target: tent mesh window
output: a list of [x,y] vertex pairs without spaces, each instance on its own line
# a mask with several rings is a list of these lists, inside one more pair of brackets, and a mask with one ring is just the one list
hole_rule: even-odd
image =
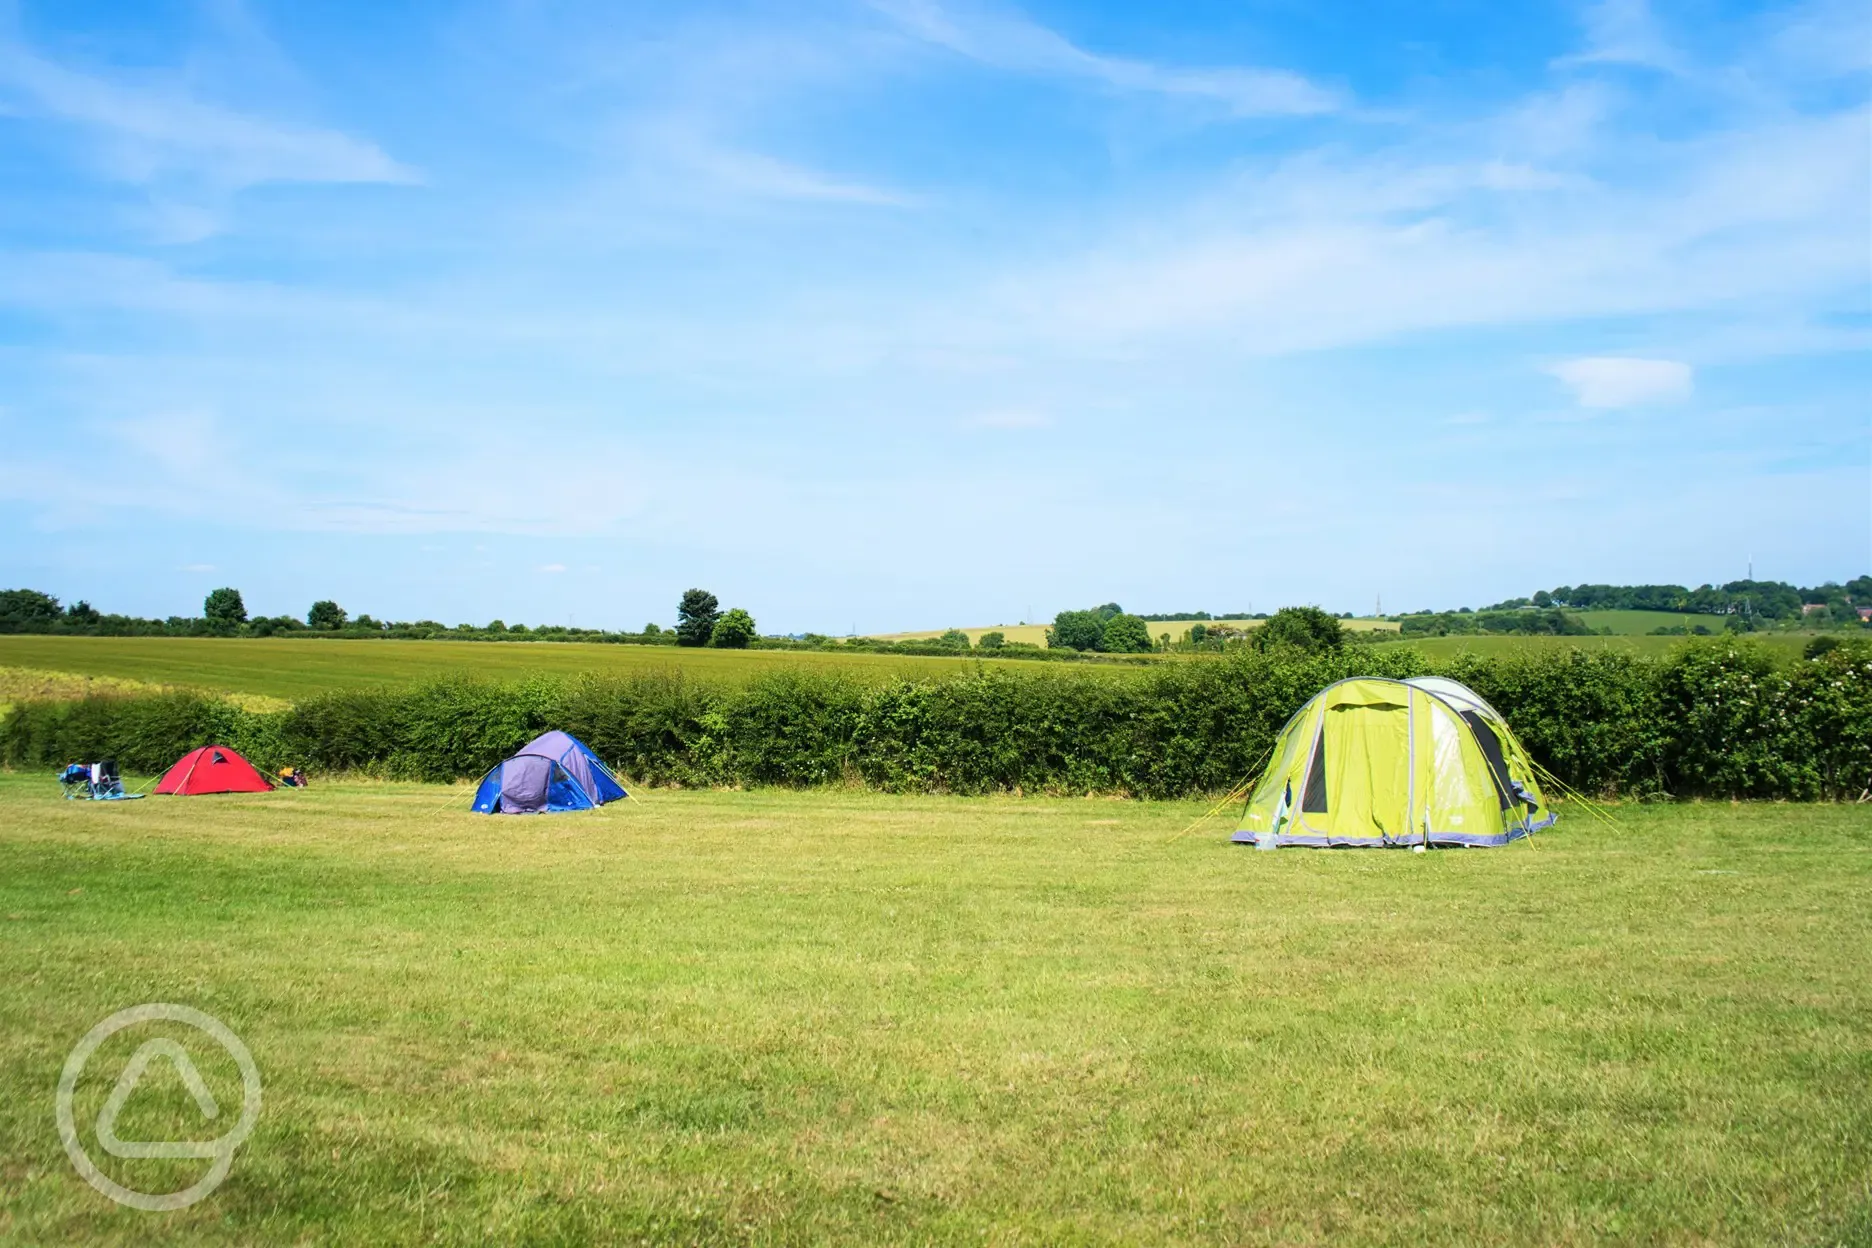
[[1471,728],[1488,764],[1497,793],[1501,810],[1507,810],[1512,804],[1512,790],[1501,742],[1491,725],[1477,712],[1465,710],[1460,712],[1463,719]]
[[1329,813],[1323,727],[1316,735],[1303,795],[1301,809],[1303,813]]

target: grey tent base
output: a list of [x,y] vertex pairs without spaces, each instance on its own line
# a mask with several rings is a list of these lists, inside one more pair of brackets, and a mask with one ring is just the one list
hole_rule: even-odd
[[[1399,837],[1343,837],[1320,835],[1277,835],[1271,838],[1268,848],[1411,848],[1426,845],[1431,848],[1473,848],[1500,847],[1552,826],[1558,815],[1551,815],[1536,824],[1517,826],[1499,834],[1440,832]],[[1243,828],[1232,837],[1233,844],[1261,844],[1257,833]]]

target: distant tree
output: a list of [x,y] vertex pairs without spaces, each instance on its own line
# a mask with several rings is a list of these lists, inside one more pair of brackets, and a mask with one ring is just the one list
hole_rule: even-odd
[[646,624],[642,631],[642,635],[647,636],[659,636],[662,631],[661,627],[656,623],[652,622]]
[[1201,646],[1204,642],[1209,630],[1205,624],[1199,622],[1191,625],[1188,635],[1192,645]]
[[248,630],[252,636],[263,637],[302,630],[306,627],[297,618],[283,615],[276,617],[258,617],[248,621]]
[[1800,594],[1794,587],[1781,582],[1740,580],[1725,584],[1721,589],[1730,596],[1732,602],[1739,601],[1748,616],[1774,619],[1800,615]]
[[709,643],[714,648],[746,649],[756,635],[755,621],[746,610],[735,608],[720,614],[714,622]]
[[102,619],[101,614],[85,600],[81,599],[66,609],[65,616],[66,622],[78,626],[94,626]]
[[1344,645],[1344,630],[1339,620],[1317,607],[1283,607],[1252,633],[1255,649],[1264,651],[1272,647],[1284,645],[1314,653],[1336,650]]
[[204,617],[210,625],[225,628],[237,627],[247,620],[247,613],[240,591],[230,586],[214,589],[204,600]]
[[1122,607],[1115,602],[1100,605],[1092,610],[1102,621],[1124,613]]
[[525,623],[508,626],[506,632],[510,634],[528,634],[529,630]]
[[61,620],[63,615],[58,599],[38,591],[25,589],[0,590],[0,632],[44,631]]
[[1539,608],[1546,609],[1554,606],[1554,598],[1547,590],[1536,591],[1532,599],[1533,605]]
[[503,621],[497,618],[489,622],[486,627],[485,631],[491,634],[498,634],[506,631],[507,627]]
[[720,617],[719,601],[715,595],[704,590],[693,588],[683,594],[679,603],[676,631],[679,646],[701,646],[710,644],[716,623]]
[[1102,650],[1113,653],[1142,653],[1152,650],[1152,642],[1148,624],[1138,616],[1120,613],[1107,618],[1102,631]]
[[341,628],[347,623],[348,613],[333,600],[320,600],[313,603],[307,614],[307,624],[309,628],[325,630],[336,630]]
[[1047,646],[1054,649],[1097,650],[1103,645],[1104,619],[1097,610],[1087,611],[1064,611],[1057,614],[1054,624],[1047,632]]
[[382,631],[384,626],[367,613],[359,616],[351,622],[355,629],[370,631]]
[[938,644],[957,649],[966,650],[970,648],[971,643],[967,633],[959,629],[949,628],[937,639]]
[[1000,649],[1005,647],[1006,641],[1004,633],[997,631],[989,631],[982,634],[975,644],[981,649]]

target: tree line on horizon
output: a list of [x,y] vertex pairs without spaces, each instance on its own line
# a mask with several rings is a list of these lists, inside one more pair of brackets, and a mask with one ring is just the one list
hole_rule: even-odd
[[[102,612],[83,599],[66,606],[49,593],[25,588],[0,590],[0,632],[118,636],[268,636],[300,634],[354,637],[567,640],[742,648],[755,645],[853,648],[940,653],[967,650],[1044,653],[1041,647],[1007,641],[1000,631],[986,632],[971,646],[968,634],[953,628],[938,638],[906,643],[807,634],[797,638],[762,638],[750,613],[738,607],[723,611],[714,593],[692,588],[681,596],[673,629],[649,622],[640,632],[504,623],[446,625],[436,620],[381,621],[368,614],[352,615],[330,598],[313,602],[305,616],[250,616],[239,589],[221,586],[206,595],[200,616],[157,619]],[[1405,636],[1479,632],[1590,634],[1578,611],[1639,610],[1719,617],[1726,631],[1749,631],[1761,627],[1861,625],[1861,610],[1872,610],[1872,575],[1802,588],[1784,582],[1744,580],[1713,586],[1583,584],[1559,587],[1475,609],[1402,613],[1386,617],[1400,621]],[[1048,629],[1046,648],[1058,656],[1139,654],[1173,645],[1208,648],[1264,634],[1265,622],[1250,632],[1237,623],[1278,619],[1282,613],[1127,613],[1115,602],[1084,610],[1059,612]],[[1171,620],[1195,620],[1186,643],[1152,632],[1150,625]],[[1347,619],[1315,608],[1305,608],[1327,619]],[[1713,631],[1686,622],[1683,632]]]

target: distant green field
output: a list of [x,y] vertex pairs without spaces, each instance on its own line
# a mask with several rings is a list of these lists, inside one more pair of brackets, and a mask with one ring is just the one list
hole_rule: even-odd
[[[570,643],[174,638],[102,638],[0,635],[0,666],[295,699],[335,689],[407,684],[444,676],[466,674],[498,679],[594,672],[616,674],[673,669],[704,680],[739,681],[776,669],[837,670],[862,680],[953,675],[972,669],[975,659],[960,658],[777,651],[725,651],[668,647]],[[997,659],[1031,669],[1059,670],[1058,664]],[[1087,664],[1088,669],[1111,673],[1139,669]]]
[[1723,622],[1721,617],[1711,615],[1642,610],[1599,610],[1579,612],[1580,618],[1590,627],[1597,629],[1605,628],[1618,635],[1645,635],[1660,627],[1681,627],[1687,630],[1700,625],[1714,632],[1721,630]]
[[[1000,631],[1008,642],[1028,643],[1045,646],[1048,624],[1019,624],[967,627],[960,630],[967,634],[974,645],[985,632]],[[1251,628],[1262,622],[1257,620],[1173,620],[1147,622],[1152,638],[1168,633],[1174,641],[1184,640],[1193,624],[1221,625],[1237,628]],[[1395,631],[1400,627],[1395,621],[1361,618],[1340,621],[1349,631]],[[918,640],[939,637],[945,629],[876,635],[883,640]]]
[[[1653,656],[1661,655],[1686,641],[1684,637],[1635,635],[1556,637],[1552,636],[1471,635],[1376,643],[1383,646],[1406,645],[1416,647],[1427,655],[1442,658],[1462,653],[1493,655],[1527,651],[1578,648],[1593,650],[1611,649]],[[1812,635],[1774,633],[1756,635],[1788,660],[1795,659]]]
[[[668,792],[582,814],[495,820],[466,813],[468,788],[347,783],[253,796],[151,799],[115,807],[61,801],[49,777],[0,778],[0,1243],[239,1244],[279,1243],[1588,1245],[1865,1244],[1872,1233],[1872,977],[1872,807],[1730,804],[1625,807],[1615,830],[1569,810],[1554,831],[1507,850],[1429,854],[1252,850],[1226,844],[1226,820],[1178,837],[1201,804],[1044,799],[962,799],[831,792]],[[115,1206],[81,1180],[62,1149],[53,1107],[60,1070],[75,1042],[106,1015],[149,1000],[187,1004],[219,1018],[250,1049],[265,1088],[256,1127],[215,1193],[181,1212],[145,1213]],[[231,1060],[188,1029],[141,1029],[113,1036],[75,1084],[77,1137],[109,1177],[153,1193],[195,1181],[206,1162],[107,1156],[95,1139],[100,1109],[137,1045],[173,1031],[226,1113],[243,1098]],[[127,1102],[121,1132],[130,1141],[214,1137],[174,1074],[155,1074]]]
[[[700,680],[740,682],[773,670],[839,671],[861,681],[950,676],[972,672],[979,661],[972,657],[910,656],[784,651],[740,651],[575,643],[363,641],[294,639],[101,638],[0,635],[0,701],[39,696],[75,696],[85,691],[84,678],[100,678],[98,687],[132,691],[140,685],[167,685],[291,701],[335,689],[398,686],[455,674],[510,680],[528,677],[675,671]],[[1413,645],[1432,657],[1574,647],[1611,648],[1658,656],[1684,640],[1679,637],[1628,635],[1575,637],[1465,636],[1373,643],[1386,646]],[[995,668],[1059,674],[1093,673],[1122,678],[1150,670],[1146,667],[1097,663],[1067,665],[997,658]],[[1810,638],[1804,634],[1763,634],[1769,644],[1792,659]],[[1170,655],[1162,661],[1202,661]]]

